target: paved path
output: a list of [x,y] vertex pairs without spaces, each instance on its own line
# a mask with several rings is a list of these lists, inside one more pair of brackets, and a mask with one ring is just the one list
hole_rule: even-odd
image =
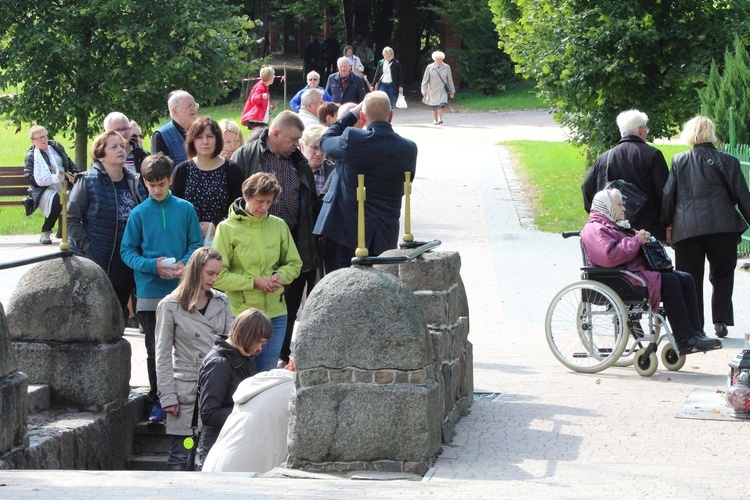
[[[494,399],[476,402],[457,428],[456,437],[437,460],[433,475],[423,482],[367,482],[344,480],[257,478],[241,475],[116,472],[22,471],[0,472],[0,498],[100,497],[157,497],[203,498],[209,495],[248,496],[267,498],[289,496],[338,498],[365,497],[503,498],[508,497],[577,498],[739,498],[750,495],[750,480],[741,450],[750,440],[750,424],[736,421],[678,419],[674,417],[694,388],[723,388],[728,369],[726,364],[743,345],[742,335],[750,329],[750,275],[738,271],[735,298],[737,327],[732,328],[723,350],[693,356],[679,373],[661,369],[650,379],[639,377],[632,368],[611,368],[594,376],[569,372],[552,357],[544,339],[543,317],[550,299],[559,288],[577,279],[580,255],[577,243],[536,231],[506,149],[494,146],[497,141],[511,139],[564,140],[564,135],[545,112],[445,114],[443,127],[432,125],[429,109],[414,106],[396,116],[397,131],[418,142],[420,153],[414,192],[412,229],[417,239],[441,238],[444,249],[459,250],[470,307],[476,390],[499,393]],[[0,239],[0,260],[5,260],[4,239]],[[143,371],[143,364],[134,359],[134,372]],[[23,253],[37,250],[38,244],[23,249]]]

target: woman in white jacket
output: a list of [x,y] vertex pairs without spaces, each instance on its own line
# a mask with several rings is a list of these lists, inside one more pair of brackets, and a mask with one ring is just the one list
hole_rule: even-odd
[[287,434],[289,418],[289,404],[294,384],[293,361],[285,368],[262,372],[241,382],[233,395],[234,409],[226,421],[216,442],[209,452],[203,465],[202,472],[249,472],[264,473],[282,464],[288,455]]
[[156,338],[156,365],[159,397],[163,408],[167,414],[166,431],[172,438],[168,466],[169,470],[186,470],[189,451],[183,445],[184,438],[192,434],[191,424],[197,395],[199,369],[207,353],[212,349],[217,335],[226,338],[233,320],[228,298],[225,294],[212,288],[222,267],[222,255],[211,247],[202,247],[195,251],[189,260],[177,289],[160,302],[157,309]]

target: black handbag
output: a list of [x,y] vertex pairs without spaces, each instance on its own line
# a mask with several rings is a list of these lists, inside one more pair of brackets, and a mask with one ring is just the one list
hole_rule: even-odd
[[642,245],[641,250],[649,270],[656,271],[673,271],[673,264],[663,245],[658,240],[653,240]]
[[[619,190],[621,194],[626,217],[631,223],[635,223],[642,216],[648,201],[648,196],[636,185],[621,179],[611,181],[607,182],[605,189],[615,189]],[[609,159],[609,154],[608,152],[605,177],[608,181]]]
[[443,84],[445,90],[448,95],[450,95],[451,91],[451,89],[449,85],[443,80],[439,73],[439,72],[436,71],[436,74]]
[[35,208],[33,198],[32,198],[28,196],[23,199],[23,204],[25,211],[25,216],[29,216],[34,212]]

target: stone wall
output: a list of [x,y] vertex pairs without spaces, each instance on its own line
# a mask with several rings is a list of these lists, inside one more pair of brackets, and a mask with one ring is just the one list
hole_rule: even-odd
[[441,408],[440,389],[435,378],[432,344],[419,306],[413,293],[394,277],[375,269],[354,267],[329,274],[317,285],[307,300],[298,328],[295,347],[296,385],[292,398],[287,466],[314,471],[382,470],[424,473],[441,447]]
[[28,379],[25,374],[18,371],[18,366],[11,345],[5,313],[1,303],[0,306],[0,456],[14,449],[28,446],[29,441],[27,436],[26,425],[27,414],[26,397],[28,386]]
[[[453,439],[455,426],[461,418],[467,414],[473,398],[473,345],[468,341],[469,327],[468,299],[460,274],[461,262],[459,252],[448,252],[430,251],[411,261],[399,264],[379,265],[375,267],[398,277],[413,292],[421,308],[430,333],[434,356],[434,372],[441,391],[442,411],[442,441],[447,444]],[[382,256],[391,256],[405,254],[406,250],[385,251]]]
[[53,406],[93,410],[102,409],[105,405],[128,397],[129,389],[131,348],[129,343],[123,339],[124,321],[120,306],[113,288],[103,270],[91,260],[76,257],[46,261],[34,266],[20,280],[10,299],[7,316],[9,330],[19,367],[34,383],[51,385]]

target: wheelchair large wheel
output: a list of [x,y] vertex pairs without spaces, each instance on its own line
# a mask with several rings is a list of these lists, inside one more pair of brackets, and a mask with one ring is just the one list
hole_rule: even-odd
[[594,373],[604,370],[619,359],[626,347],[628,339],[626,322],[627,318],[626,309],[620,298],[610,287],[594,281],[581,281],[568,285],[555,295],[548,309],[545,324],[547,342],[553,354],[563,365],[577,372]]

